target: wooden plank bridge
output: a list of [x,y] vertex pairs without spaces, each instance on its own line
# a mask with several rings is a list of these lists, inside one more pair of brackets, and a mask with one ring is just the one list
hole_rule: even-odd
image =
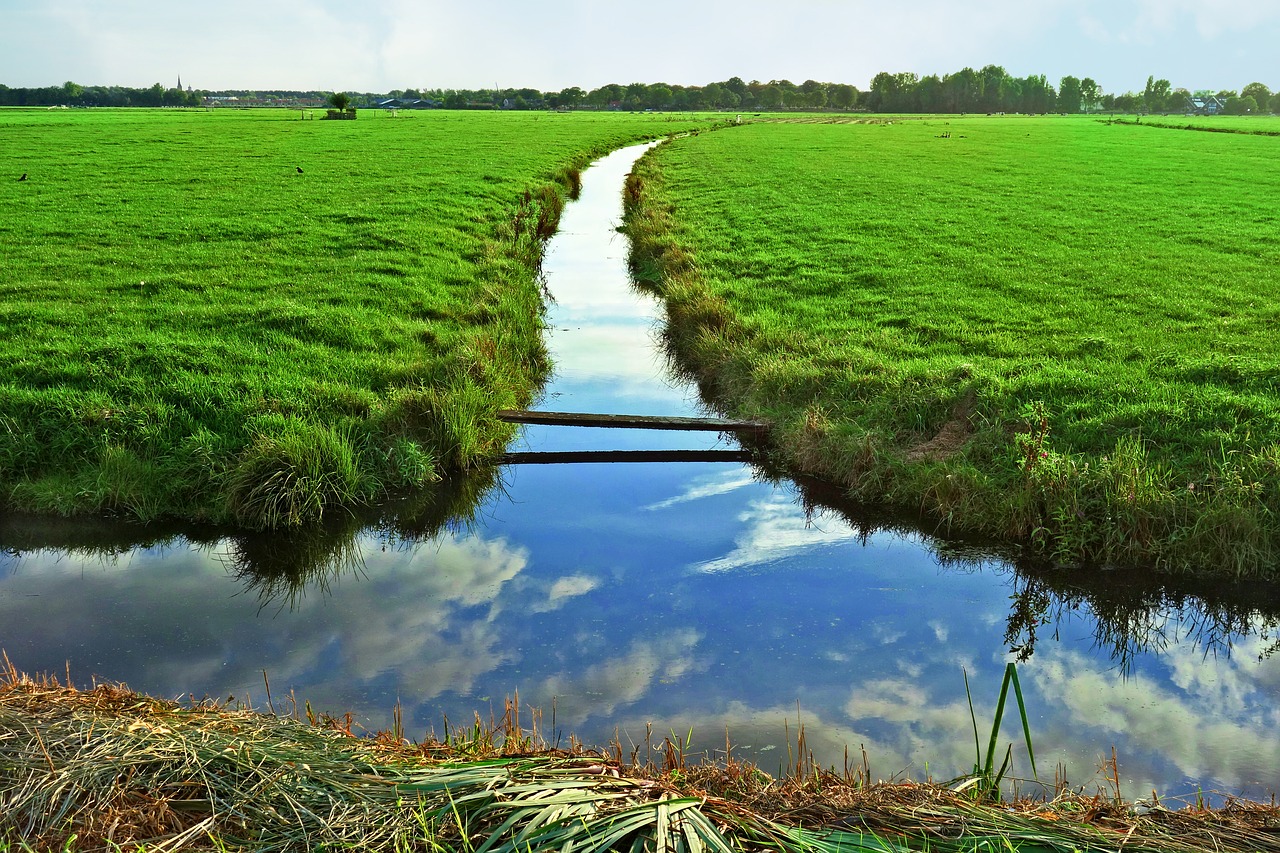
[[[759,422],[741,421],[719,418],[528,411],[524,410],[500,410],[495,414],[500,421],[518,424],[609,428],[730,432],[737,434],[762,435],[767,429],[767,425]],[[651,450],[597,451],[509,452],[500,457],[503,464],[602,463],[618,462],[749,462],[753,456],[748,450]]]
[[759,422],[707,417],[688,417],[531,411],[523,410],[501,410],[496,413],[498,419],[507,422],[521,424],[634,429],[705,431],[744,433],[764,433],[768,425]]
[[739,450],[614,450],[610,451],[546,451],[508,452],[501,457],[501,464],[519,464],[614,463],[727,462],[747,463],[753,460],[750,452]]

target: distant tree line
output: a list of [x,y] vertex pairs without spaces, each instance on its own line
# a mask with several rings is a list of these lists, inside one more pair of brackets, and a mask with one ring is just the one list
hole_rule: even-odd
[[149,107],[178,106],[199,106],[204,102],[202,93],[174,88],[167,89],[159,83],[144,89],[115,86],[83,86],[69,81],[60,86],[32,88],[13,88],[0,84],[0,106],[83,106],[116,107],[140,106]]
[[655,83],[611,84],[587,91],[573,86],[556,92],[525,89],[457,90],[453,89],[395,90],[386,97],[428,99],[453,109],[615,109],[630,110],[854,111],[921,113],[1011,112],[1184,112],[1191,97],[1217,97],[1230,113],[1280,112],[1280,93],[1273,94],[1263,83],[1251,83],[1238,92],[1174,89],[1168,81],[1149,78],[1142,93],[1106,94],[1093,78],[1063,77],[1055,88],[1042,74],[1015,78],[1000,66],[990,65],[978,71],[968,68],[946,76],[880,72],[865,91],[852,85],[807,80],[798,85],[788,80],[746,82],[737,77],[699,87]]
[[[382,93],[349,93],[353,105],[371,107],[390,98],[425,101],[453,109],[554,109],[639,110],[846,111],[925,113],[1011,112],[1032,113],[1055,112],[1185,112],[1191,97],[1215,97],[1229,114],[1280,113],[1280,94],[1255,81],[1237,92],[1177,89],[1167,80],[1149,77],[1142,92],[1106,93],[1091,77],[1064,76],[1055,87],[1044,75],[1012,76],[1001,66],[989,65],[978,71],[968,67],[952,74],[920,76],[912,72],[878,73],[864,92],[851,84],[780,80],[746,82],[739,76],[697,87],[657,83],[609,84],[589,91],[575,86],[554,91],[520,88],[471,90],[455,89],[408,89]],[[327,92],[167,89],[158,83],[145,89],[110,86],[84,86],[69,81],[61,86],[13,89],[0,84],[0,106],[193,106],[235,98],[241,104],[324,105]]]

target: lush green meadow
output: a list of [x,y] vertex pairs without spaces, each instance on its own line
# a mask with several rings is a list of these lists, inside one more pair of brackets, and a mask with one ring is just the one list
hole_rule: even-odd
[[1199,570],[1271,573],[1280,554],[1280,357],[1275,344],[1280,325],[1279,139],[1252,135],[1180,132],[1052,116],[939,118],[872,124],[753,124],[736,131],[676,140],[643,160],[628,189],[637,271],[662,289],[672,316],[671,342],[708,392],[736,415],[774,420],[777,449],[786,463],[843,483],[860,499],[914,508],[944,523],[1024,542],[1059,561],[1143,562]]
[[486,415],[498,407],[526,402],[546,370],[538,270],[542,239],[551,232],[580,166],[627,142],[708,124],[697,118],[614,114],[362,113],[358,121],[307,121],[299,111],[194,110],[0,110],[0,246],[0,505],[63,514],[108,511],[144,519],[168,515],[272,527],[319,516],[328,507],[374,502],[390,490],[425,484],[447,469],[469,465],[501,446],[511,430]]

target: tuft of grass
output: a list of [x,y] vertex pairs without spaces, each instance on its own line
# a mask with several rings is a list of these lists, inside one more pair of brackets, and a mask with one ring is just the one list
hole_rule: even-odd
[[380,484],[370,480],[359,460],[359,455],[350,434],[340,434],[331,428],[289,418],[272,425],[271,431],[259,435],[228,475],[228,512],[239,524],[256,529],[294,526],[322,519],[327,511],[364,502],[380,491]]
[[975,745],[975,766],[972,774],[957,786],[958,791],[973,789],[980,798],[997,801],[1001,799],[1001,787],[1012,764],[1012,743],[1007,749],[998,769],[994,766],[1000,729],[1004,716],[1009,687],[1013,687],[1016,702],[1033,777],[1038,779],[1029,724],[1015,664],[1009,661],[1005,668],[999,696],[994,712],[989,742],[984,754],[979,741],[977,721],[966,671],[964,675],[965,689],[973,726]]

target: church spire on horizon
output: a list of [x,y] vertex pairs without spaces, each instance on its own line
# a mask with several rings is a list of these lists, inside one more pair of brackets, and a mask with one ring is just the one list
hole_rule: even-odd
[[183,90],[180,73],[179,73],[177,77],[177,90],[182,91]]

